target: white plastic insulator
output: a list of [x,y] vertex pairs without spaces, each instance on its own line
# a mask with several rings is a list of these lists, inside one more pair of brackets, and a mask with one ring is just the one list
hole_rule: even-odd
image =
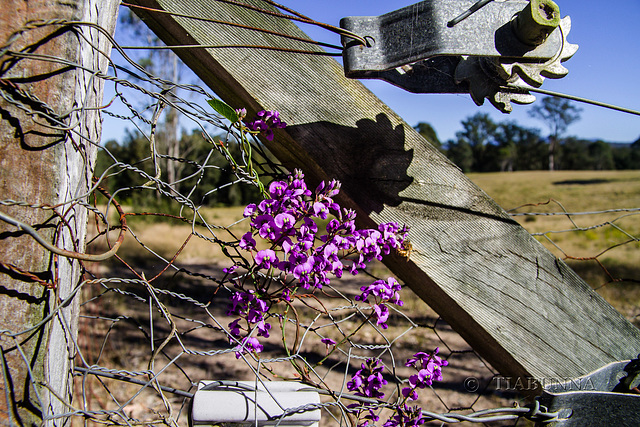
[[[193,398],[191,415],[192,425],[197,426],[220,424],[224,425],[259,426],[318,427],[320,418],[320,398],[318,393],[304,384],[293,382],[269,382],[239,381],[235,382],[225,381],[221,384],[215,381],[201,381]],[[307,409],[308,404],[310,408],[317,404],[316,409]]]

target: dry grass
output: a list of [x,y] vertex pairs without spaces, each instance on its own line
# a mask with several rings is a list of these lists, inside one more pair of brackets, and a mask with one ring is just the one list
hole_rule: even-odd
[[[640,258],[638,250],[640,246],[640,212],[613,212],[586,215],[532,216],[519,216],[515,217],[530,233],[544,233],[536,238],[558,257],[564,260],[593,287],[629,319],[637,324],[640,311]],[[520,213],[537,212],[545,213],[552,212],[598,212],[616,209],[629,209],[640,208],[640,171],[534,171],[532,172],[469,174],[470,178],[505,209]]]
[[[408,375],[400,360],[418,349],[429,350],[438,346],[450,362],[444,382],[436,386],[420,403],[433,412],[472,406],[476,410],[510,405],[520,398],[514,394],[491,392],[491,384],[494,373],[449,326],[440,321],[435,313],[409,290],[403,290],[404,316],[396,315],[383,335],[368,325],[357,332],[356,342],[362,344],[387,344],[386,338],[401,336],[392,346],[396,361],[386,361],[389,366],[396,366],[400,377]],[[155,277],[179,251],[175,265],[205,276],[222,277],[222,268],[230,263],[220,246],[206,239],[235,240],[248,230],[248,221],[242,221],[242,208],[204,208],[200,212],[208,224],[217,224],[220,228],[195,226],[173,219],[155,222],[143,217],[128,216],[131,231],[118,254],[140,274],[147,278]],[[507,209],[554,199],[571,212],[640,207],[640,172],[526,172],[522,173],[471,175],[471,179]],[[597,256],[605,249],[622,242],[640,233],[637,217],[608,214],[575,217],[575,225],[564,216],[516,217],[528,230],[535,233],[563,230],[573,230],[561,233],[549,233],[539,239],[560,257],[598,257],[590,261],[569,261],[595,288],[610,280],[599,262],[606,267],[613,278],[640,278],[637,253],[638,242],[628,243]],[[89,362],[118,369],[143,370],[148,368],[151,351],[150,332],[155,334],[155,345],[159,345],[170,332],[169,326],[156,310],[152,315],[148,304],[111,292],[83,306],[85,318],[81,320],[83,353]],[[228,342],[212,321],[212,316],[224,326],[230,319],[226,316],[223,290],[215,296],[215,285],[204,277],[187,275],[184,271],[168,270],[152,283],[155,287],[190,297],[202,302],[214,301],[206,311],[177,298],[162,298],[163,303],[172,315],[183,344],[192,351],[209,351],[228,347]],[[180,365],[184,371],[172,367],[162,374],[161,383],[187,390],[193,381],[204,379],[227,379],[250,380],[256,377],[247,364],[237,361],[231,353],[208,358],[189,354],[180,356]],[[300,322],[309,324],[324,309],[333,309],[351,299],[369,278],[362,275],[340,281],[339,292],[348,299],[323,296],[318,303],[296,304]],[[598,290],[619,310],[633,320],[640,306],[640,287],[631,281],[621,281],[602,287]],[[331,357],[315,368],[320,378],[334,388],[340,389],[344,384],[346,371],[353,373],[361,362],[352,359],[347,367],[344,358]],[[151,420],[166,409],[153,391],[147,390],[126,407],[125,412],[141,420]],[[104,385],[92,379],[86,385],[87,395],[96,408],[109,409],[114,405],[104,393]],[[104,277],[131,277],[132,273],[119,261],[111,261],[89,269]],[[312,364],[322,359],[327,350],[314,335],[304,342],[300,351]],[[103,380],[119,401],[125,401],[140,387]],[[265,342],[264,358],[283,357],[283,346],[277,332]],[[490,393],[482,396],[464,391],[463,384],[466,377],[477,377]],[[163,350],[166,356],[157,357],[155,369],[183,351],[174,338]],[[543,212],[562,211],[558,203],[519,208],[518,212]],[[267,368],[288,379],[291,375],[291,367],[285,363],[272,363]],[[340,323],[343,332],[356,330],[363,319],[353,318]],[[323,335],[339,340],[341,336],[335,326],[320,330]],[[583,231],[575,231],[575,226],[588,227],[614,220],[617,228],[609,225]],[[120,288],[150,298],[146,290],[137,285]],[[379,277],[389,274],[380,263],[372,268]],[[104,291],[97,287],[86,291],[85,300]],[[179,398],[170,397],[176,412],[185,402]],[[287,342],[291,344],[295,335],[294,328],[287,327]],[[106,248],[93,243],[90,248],[96,252]],[[177,418],[184,422],[187,410],[182,406],[183,413]],[[350,352],[355,349],[346,344],[343,349]],[[137,236],[143,246],[132,236]]]

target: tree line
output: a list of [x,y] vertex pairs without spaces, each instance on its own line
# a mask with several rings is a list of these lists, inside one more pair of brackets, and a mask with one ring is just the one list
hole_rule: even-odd
[[[235,183],[238,179],[228,161],[212,144],[221,143],[217,137],[213,143],[205,140],[200,130],[185,131],[178,137],[165,137],[167,129],[163,128],[156,136],[156,149],[159,155],[156,159],[160,172],[160,180],[167,184],[163,187],[166,192],[187,195],[196,206],[233,206],[244,205],[260,198],[258,187],[245,183]],[[101,178],[101,185],[111,193],[118,191],[118,199],[120,203],[171,212],[180,206],[166,198],[160,198],[156,191],[144,191],[154,189],[156,184],[148,186],[149,177],[156,176],[156,166],[152,158],[149,139],[140,133],[127,131],[122,141],[109,140],[98,153],[94,175]],[[227,142],[230,155],[237,159],[242,157],[239,146],[234,140]],[[180,152],[180,157],[167,156],[167,152]]]
[[[441,143],[433,127],[424,121],[415,126],[416,130],[437,147],[465,172],[521,171],[532,170],[593,170],[636,169],[640,167],[640,138],[632,144],[612,144],[602,141],[584,140],[564,135],[569,124],[579,118],[579,110],[564,100],[549,97],[533,108],[531,114],[547,122],[550,133],[544,137],[539,129],[523,127],[513,121],[495,122],[488,114],[478,113],[463,120],[455,139]],[[179,137],[175,136],[174,126],[162,124],[156,138],[162,180],[173,190],[189,196],[196,205],[211,206],[222,205],[229,206],[246,204],[259,197],[258,190],[250,185],[228,185],[237,179],[224,156],[204,139],[200,131],[183,132]],[[123,203],[153,207],[159,203],[167,203],[151,191],[141,191],[148,178],[124,165],[132,165],[151,176],[155,176],[155,166],[150,157],[149,140],[138,132],[128,132],[121,142],[110,140],[99,153],[96,168],[96,177],[107,171],[103,183],[110,192],[119,190],[119,198]],[[237,144],[232,140],[227,143],[231,154],[237,158],[241,155]],[[187,158],[192,161],[176,160]]]
[[[568,126],[580,118],[580,109],[569,101],[554,97],[546,97],[534,105],[529,112],[548,126],[549,134],[542,136],[541,130],[523,127],[512,121],[495,122],[486,114],[478,113],[461,121],[462,128],[454,139],[441,143],[433,127],[424,121],[414,127],[465,172],[578,169],[604,170],[609,169],[635,169],[640,167],[640,139],[631,145],[612,145],[602,141],[589,141],[565,136]],[[203,138],[200,131],[180,132],[178,114],[171,105],[167,105],[156,136],[158,152],[165,157],[160,158],[161,179],[174,190],[189,196],[196,205],[242,205],[259,198],[256,188],[248,185],[227,185],[236,179],[226,159]],[[155,175],[148,139],[138,132],[128,132],[121,142],[110,140],[98,154],[96,177],[108,169],[103,183],[111,191],[120,190],[118,195],[121,202],[147,206],[165,203],[152,191],[140,191],[148,180],[139,173],[125,166],[132,165],[144,171],[151,176]],[[139,65],[151,73],[168,81],[177,82],[183,79],[184,66],[170,50],[152,50],[136,59]],[[120,31],[116,35],[146,40],[149,45],[162,44],[135,15],[127,11],[120,16]],[[177,96],[177,85],[164,87],[168,99]],[[231,140],[228,145],[232,155],[240,155],[238,146]],[[175,160],[186,158],[194,160],[190,162]],[[114,162],[121,162],[113,167]]]
[[495,122],[488,114],[478,113],[461,121],[462,129],[456,133],[456,138],[443,143],[439,140],[433,127],[427,122],[418,123],[414,128],[442,151],[445,155],[465,172],[523,171],[528,170],[616,170],[640,168],[640,138],[632,144],[612,144],[599,140],[585,140],[570,136],[565,136],[568,126],[580,118],[580,109],[567,100],[554,97],[545,97],[528,112],[532,117],[537,118],[547,124],[550,133],[544,137],[539,129],[522,127],[513,121]]

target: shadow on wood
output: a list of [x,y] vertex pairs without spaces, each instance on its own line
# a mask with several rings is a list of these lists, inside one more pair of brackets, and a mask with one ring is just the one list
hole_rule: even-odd
[[328,176],[342,177],[343,191],[350,195],[358,206],[368,214],[372,212],[380,213],[385,205],[397,206],[401,203],[400,192],[411,184],[412,178],[406,174],[413,157],[413,149],[405,150],[405,131],[402,125],[393,126],[386,114],[378,114],[376,120],[364,119],[358,120],[355,127],[344,126],[328,122],[321,122],[290,126],[286,130],[296,140],[318,140],[318,149],[323,151],[322,157],[341,156],[336,161],[326,165],[325,171]]
[[[356,210],[361,226],[369,227],[393,220],[411,227],[410,237],[414,250],[410,260],[390,255],[384,262],[453,327],[464,339],[503,375],[524,378],[523,384],[532,379],[571,378],[586,374],[610,362],[633,358],[640,350],[640,332],[561,261],[555,258],[444,156],[357,81],[346,79],[341,65],[331,58],[255,49],[193,48],[175,51],[209,87],[234,108],[246,107],[250,115],[261,109],[277,109],[290,127],[277,131],[274,142],[264,141],[273,154],[290,169],[301,168],[312,184],[324,179],[339,179],[343,184],[341,205]],[[165,43],[210,46],[265,45],[289,48],[301,47],[292,42],[275,36],[145,11],[135,11]],[[301,37],[306,36],[293,23],[227,4],[198,0],[135,0],[139,5],[250,25]]]

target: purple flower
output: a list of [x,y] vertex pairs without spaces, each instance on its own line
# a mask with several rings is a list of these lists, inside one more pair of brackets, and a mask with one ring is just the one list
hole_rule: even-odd
[[[250,204],[244,209],[243,216],[250,219],[250,230],[243,235],[238,244],[239,249],[253,252],[254,264],[245,275],[233,278],[237,290],[231,297],[227,315],[240,317],[229,325],[232,335],[238,335],[243,331],[257,331],[257,337],[268,337],[272,326],[264,321],[269,308],[280,299],[291,301],[298,287],[306,289],[318,289],[328,284],[333,277],[340,278],[347,267],[354,275],[372,260],[381,258],[404,241],[406,230],[395,223],[382,224],[376,229],[357,230],[355,224],[356,213],[352,210],[342,209],[333,199],[340,193],[340,183],[336,180],[321,183],[314,193],[308,189],[302,171],[296,170],[286,179],[273,181],[269,184],[267,198],[256,204]],[[371,304],[372,316],[382,328],[386,328],[390,310],[388,304],[403,305],[399,295],[400,285],[395,279],[391,278],[386,281],[381,280],[361,289],[362,293],[355,299]],[[366,369],[350,382],[350,387],[365,396],[383,395],[379,390],[386,382],[382,376],[382,367],[371,361]],[[273,138],[273,130],[283,128],[287,125],[281,121],[277,111],[260,111],[255,120],[246,126],[254,132],[262,132],[268,140]],[[259,269],[273,270],[273,274],[281,273],[283,287],[261,290],[263,274],[256,274]],[[244,346],[249,351],[262,351],[256,338],[242,342]],[[315,218],[327,219],[326,232],[318,236],[318,225]],[[266,241],[270,248],[257,251],[258,237]],[[326,346],[335,345],[335,341],[327,338],[321,340]],[[346,257],[353,260],[353,264],[348,267],[343,263]],[[377,417],[372,412],[364,418],[373,421]],[[240,328],[240,319],[246,322],[245,328]],[[223,270],[231,274],[235,267]],[[421,381],[418,375],[414,385]]]
[[235,337],[239,337],[240,335],[240,328],[239,323],[241,319],[237,319],[233,321],[228,325],[231,335],[233,335]]
[[256,211],[257,207],[256,204],[250,204],[246,206],[243,212],[243,215],[245,218],[253,216],[253,215]]
[[269,186],[269,194],[274,198],[280,198],[285,192],[287,188],[287,183],[284,181],[273,181]]
[[441,367],[449,365],[447,361],[442,359],[437,355],[439,351],[439,347],[436,347],[431,354],[423,352],[418,352],[413,355],[413,357],[409,358],[405,364],[405,366],[410,367],[412,366],[418,369],[423,369],[440,370]]
[[338,259],[338,248],[335,244],[331,243],[328,243],[324,248],[322,252],[324,258],[328,261],[337,261]]
[[352,380],[347,383],[347,389],[354,392],[356,395],[374,398],[381,398],[385,395],[379,390],[388,383],[383,377],[382,372],[385,367],[378,359],[368,359],[361,365],[361,369],[356,372],[352,378]]
[[325,338],[321,339],[321,342],[327,345],[328,346],[333,345],[337,344],[335,343],[337,342],[330,338]]
[[256,217],[252,223],[258,230],[258,233],[260,237],[266,240],[275,240],[276,236],[276,225],[274,219],[271,215],[267,214],[263,214]]
[[257,338],[253,337],[246,337],[241,340],[241,345],[236,347],[234,350],[236,351],[236,358],[240,358],[244,354],[251,352],[259,353],[263,351],[263,345],[260,344]]
[[389,315],[389,310],[387,306],[382,304],[376,304],[378,305],[373,305],[373,309],[376,317],[377,322],[375,322],[383,328],[383,329],[387,329],[389,325],[385,324],[388,319]]
[[418,394],[415,388],[414,388],[407,387],[402,389],[402,395],[409,400],[417,400],[418,398]]
[[[367,302],[371,304],[377,323],[384,329],[388,328],[387,322],[389,315],[389,308],[384,304],[391,303],[401,306],[404,302],[400,300],[399,293],[401,286],[394,277],[389,277],[387,281],[381,280],[377,280],[370,285],[361,287],[362,294],[354,298],[358,301]],[[373,301],[369,301],[372,296]]]
[[274,214],[279,209],[280,205],[280,203],[275,199],[265,199],[260,202],[257,207],[259,212],[263,214],[270,215],[270,216]]
[[239,314],[243,311],[246,306],[245,293],[241,292],[236,292],[230,297],[231,305],[227,312],[227,315],[235,315]]
[[305,217],[303,221],[303,225],[301,225],[298,231],[297,236],[298,240],[305,241],[309,241],[313,242],[316,234],[318,230],[318,226],[312,219]]
[[255,261],[259,268],[264,269],[269,269],[273,265],[277,264],[279,261],[274,250],[269,249],[265,249],[257,252],[255,257]]
[[274,220],[274,224],[281,233],[285,234],[292,230],[296,222],[294,216],[289,213],[281,213],[276,216]]
[[250,231],[246,233],[245,233],[240,240],[239,245],[239,247],[245,250],[251,250],[255,249],[256,245],[256,243],[255,239],[254,239],[251,231]]
[[237,115],[239,120],[243,120],[245,117],[247,113],[246,108],[242,108],[240,109],[236,109],[235,111]]
[[341,226],[340,222],[336,219],[331,219],[327,225],[326,228],[327,232],[330,234],[336,233],[340,228]]
[[328,215],[328,211],[327,206],[323,203],[319,202],[315,202],[313,205],[314,215],[322,219],[326,219]]
[[234,293],[231,298],[231,305],[226,314],[230,316],[235,315],[243,316],[251,323],[256,323],[262,320],[269,308],[267,303],[256,296],[254,291],[250,290],[249,292],[245,292],[239,291]]
[[258,304],[251,306],[247,311],[245,315],[248,322],[251,323],[257,323],[261,322],[267,309],[265,301],[259,300],[255,300]]
[[[379,390],[388,382],[383,378],[382,373],[385,367],[378,359],[368,359],[361,365],[361,369],[356,372],[352,378],[347,384],[347,389],[353,392],[357,395],[378,399],[382,399],[385,394]],[[371,407],[364,403],[358,403],[347,406],[351,412],[355,412],[358,420],[358,427],[368,426],[370,421],[375,422],[379,420],[379,418]]]
[[395,304],[400,306],[404,303],[400,300],[399,293],[401,286],[394,277],[389,277],[387,281],[377,280],[370,285],[361,287],[362,294],[356,297],[356,300],[367,302],[370,295],[373,295],[376,302],[386,302]]
[[314,257],[308,257],[306,261],[302,263],[295,266],[293,270],[293,275],[300,283],[305,289],[309,289],[313,279],[312,274],[314,262]]
[[230,267],[224,268],[223,267],[223,272],[227,274],[231,274],[232,273],[239,268],[237,267],[239,266],[235,266],[235,265]]
[[405,404],[401,406],[395,408],[396,414],[389,419],[382,427],[405,427],[416,426],[421,425],[425,423],[425,419],[422,414],[422,410],[419,406],[410,407]]
[[258,329],[258,336],[261,336],[267,338],[269,337],[269,331],[271,328],[271,324],[261,321],[259,322],[258,322],[256,326]]
[[404,366],[413,367],[417,370],[417,373],[409,377],[409,387],[402,389],[402,395],[411,400],[416,400],[418,397],[416,390],[425,388],[432,385],[433,381],[442,381],[442,375],[441,368],[448,365],[447,361],[441,359],[437,354],[440,348],[437,348],[430,354],[422,352],[418,352],[408,359]]
[[257,119],[251,122],[247,123],[247,126],[251,131],[264,133],[266,140],[272,141],[274,137],[273,129],[281,129],[286,127],[286,123],[280,120],[278,111],[273,110],[269,111],[262,110],[257,113]]

